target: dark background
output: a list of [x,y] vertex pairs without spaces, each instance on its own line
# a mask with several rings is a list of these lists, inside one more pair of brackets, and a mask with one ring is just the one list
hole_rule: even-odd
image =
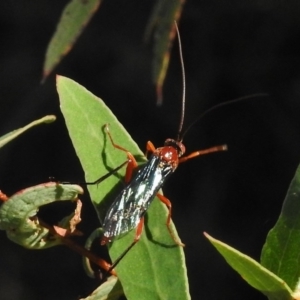
[[[266,299],[251,288],[231,269],[203,236],[203,230],[258,260],[267,234],[277,220],[286,192],[300,159],[300,42],[300,5],[298,1],[208,1],[188,0],[184,8],[180,26],[186,71],[187,95],[186,126],[207,109],[218,103],[254,93],[268,92],[269,96],[227,106],[212,112],[189,131],[184,140],[188,152],[224,143],[228,143],[229,151],[197,158],[182,165],[165,186],[164,193],[173,203],[173,217],[180,235],[186,246],[185,250],[192,299]],[[83,180],[83,173],[70,141],[59,107],[53,74],[44,85],[40,85],[45,50],[67,1],[1,1],[0,3],[0,136],[46,114],[55,114],[58,118],[57,123],[36,127],[0,150],[0,189],[9,195],[23,188],[47,181],[50,175],[62,180]],[[167,137],[175,137],[179,118],[182,87],[178,50],[175,45],[164,89],[164,102],[162,107],[156,107],[155,90],[151,80],[151,46],[143,44],[143,35],[154,1],[105,1],[72,51],[55,71],[78,82],[105,101],[143,150],[148,139],[159,147]],[[79,256],[62,247],[41,251],[26,250],[8,240],[4,232],[0,232],[0,292],[2,300],[19,299],[75,299],[90,292],[97,284],[85,276]],[[88,231],[100,225],[86,195],[84,199],[83,228]]]

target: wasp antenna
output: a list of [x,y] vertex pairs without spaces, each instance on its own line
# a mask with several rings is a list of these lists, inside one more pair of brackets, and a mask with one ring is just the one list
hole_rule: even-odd
[[181,134],[183,126],[185,113],[186,91],[186,86],[185,71],[183,57],[182,51],[182,47],[180,35],[177,23],[175,20],[174,22],[177,34],[179,47],[180,63],[181,63],[182,79],[183,88],[182,95],[182,102],[181,115],[178,132],[177,138],[178,142],[181,138]]
[[256,93],[258,94],[254,94],[241,97],[225,102],[218,104],[210,108],[200,115],[196,120],[191,123],[182,135],[181,141],[183,138],[190,129],[205,116],[210,113],[216,109],[222,108],[222,107],[236,103],[242,102],[256,97],[266,97],[270,95],[266,93]]

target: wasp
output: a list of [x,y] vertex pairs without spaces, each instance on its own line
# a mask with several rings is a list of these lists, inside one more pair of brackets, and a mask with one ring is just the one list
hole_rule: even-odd
[[[180,35],[176,22],[174,22],[178,38],[180,58],[182,72],[183,90],[181,116],[177,139],[166,139],[163,147],[155,148],[152,142],[148,141],[146,148],[146,154],[152,153],[148,161],[134,175],[134,171],[138,169],[138,165],[133,155],[123,147],[114,143],[108,124],[105,125],[105,129],[112,144],[115,148],[125,152],[127,156],[127,165],[125,177],[125,187],[114,200],[106,213],[102,226],[102,232],[101,245],[105,245],[114,239],[136,228],[134,240],[129,246],[111,265],[112,270],[128,252],[139,240],[143,231],[144,223],[144,216],[155,197],[156,197],[168,207],[168,213],[166,223],[169,233],[177,245],[184,246],[184,244],[176,238],[170,227],[172,206],[170,200],[159,192],[166,181],[177,168],[180,163],[205,154],[227,150],[227,145],[219,145],[207,149],[195,151],[188,155],[185,155],[186,150],[184,145],[182,132],[185,112],[185,91],[186,93],[185,75]],[[107,174],[94,182],[100,183]]]

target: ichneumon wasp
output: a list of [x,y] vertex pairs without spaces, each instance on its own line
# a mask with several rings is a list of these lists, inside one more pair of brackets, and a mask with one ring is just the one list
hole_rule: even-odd
[[[168,214],[166,224],[169,232],[175,243],[180,246],[185,246],[175,236],[170,228],[171,218],[171,203],[169,199],[159,193],[159,191],[169,176],[175,171],[179,164],[195,157],[205,154],[227,150],[227,145],[219,145],[206,149],[193,152],[191,154],[184,156],[185,152],[185,147],[182,142],[183,138],[182,130],[184,121],[185,107],[185,74],[180,36],[176,22],[174,22],[178,39],[183,85],[182,105],[180,122],[177,139],[166,139],[163,147],[157,148],[149,141],[146,147],[146,156],[150,151],[152,154],[148,161],[133,175],[134,171],[139,167],[133,155],[123,147],[114,143],[112,136],[109,131],[109,124],[105,125],[106,132],[114,148],[118,149],[125,152],[127,156],[127,165],[125,177],[125,187],[114,200],[106,213],[102,226],[102,232],[101,245],[105,245],[114,239],[128,232],[133,229],[136,229],[134,240],[125,250],[113,263],[110,270],[114,268],[128,252],[139,240],[143,231],[145,213],[156,196],[168,207]],[[107,175],[106,175],[95,182],[100,183]]]

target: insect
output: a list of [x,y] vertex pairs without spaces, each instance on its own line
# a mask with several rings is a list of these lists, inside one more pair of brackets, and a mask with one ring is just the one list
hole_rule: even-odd
[[[76,225],[80,222],[81,202],[78,198],[78,194],[83,194],[83,190],[79,185],[71,184],[62,184],[54,182],[48,182],[24,189],[9,197],[0,191],[0,198],[3,202],[0,208],[0,229],[5,230],[8,238],[12,241],[28,249],[44,249],[63,244],[82,255],[87,257],[102,268],[115,275],[115,273],[108,263],[94,255],[85,248],[76,244],[67,236],[76,235],[79,233],[76,229]],[[75,212],[61,220],[57,226],[50,226],[46,224],[38,218],[37,214],[39,207],[56,201],[76,201],[76,207]]]
[[[181,163],[198,156],[214,152],[223,151],[227,150],[227,145],[221,145],[202,150],[196,151],[184,157],[185,151],[185,147],[182,142],[182,130],[184,121],[185,105],[185,76],[181,44],[179,32],[175,22],[179,44],[180,59],[182,68],[183,85],[182,110],[178,134],[176,139],[167,139],[162,147],[156,149],[152,143],[148,142],[146,147],[147,151],[152,153],[147,163],[139,169],[137,173],[133,176],[133,172],[138,166],[136,161],[132,154],[124,148],[114,143],[112,136],[110,133],[108,124],[105,125],[106,132],[112,144],[115,148],[125,152],[128,160],[125,177],[126,186],[115,199],[106,213],[103,223],[102,230],[103,234],[100,244],[104,245],[110,242],[114,239],[128,232],[133,229],[136,229],[134,240],[129,246],[113,263],[111,267],[115,267],[126,254],[139,240],[143,231],[144,221],[144,216],[147,210],[156,196],[168,207],[168,214],[166,222],[167,228],[171,236],[177,245],[184,246],[184,244],[176,238],[170,227],[171,219],[171,203],[168,198],[159,193],[159,191],[165,182]],[[102,181],[102,176],[96,183]]]

